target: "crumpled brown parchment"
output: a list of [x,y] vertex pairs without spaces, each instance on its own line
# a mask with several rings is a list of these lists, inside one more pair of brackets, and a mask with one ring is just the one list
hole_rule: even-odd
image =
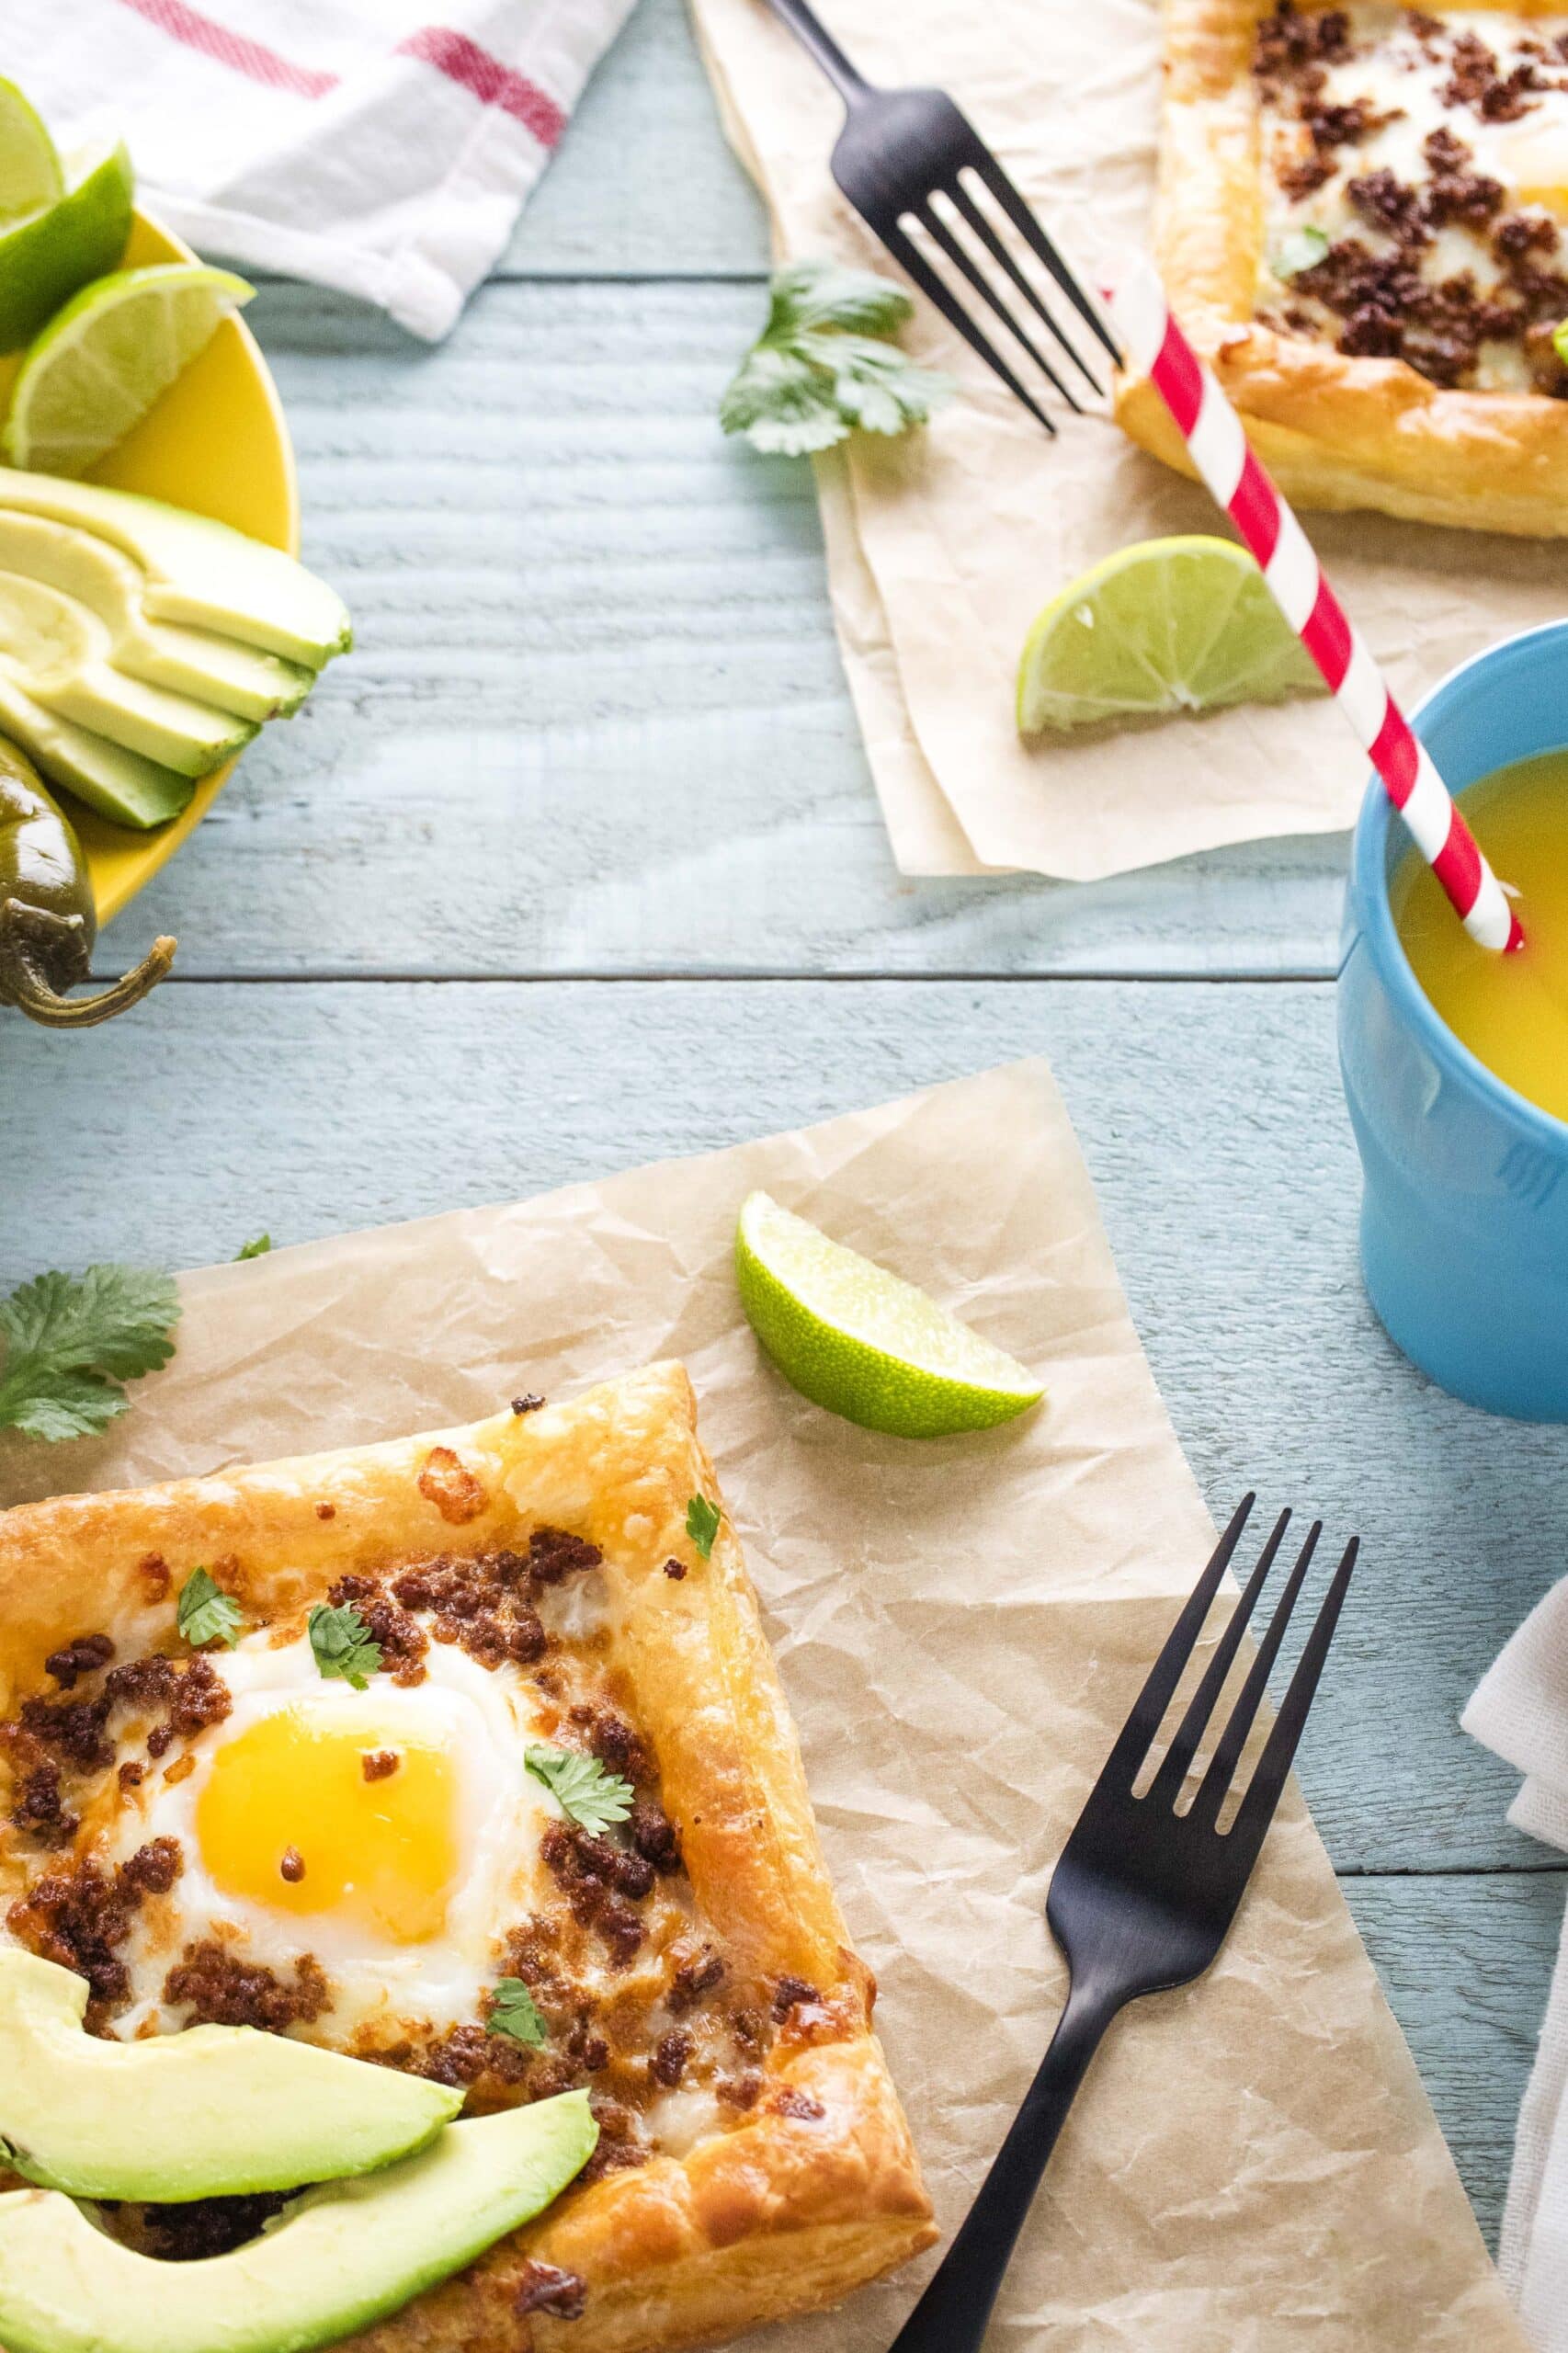
[[[1062,417],[1053,444],[924,300],[903,340],[923,359],[957,376],[962,393],[926,431],[892,443],[863,434],[818,464],[835,620],[896,862],[905,873],[937,875],[1013,868],[1086,881],[1241,840],[1339,829],[1351,824],[1369,772],[1340,716],[1325,700],[1241,709],[1106,735],[1019,743],[1013,719],[1014,672],[1029,624],[1045,603],[1091,563],[1138,540],[1180,532],[1231,534],[1207,495],[1134,448],[1107,417]],[[954,94],[1080,271],[1089,278],[1145,241],[1153,194],[1161,44],[1158,0],[824,0],[823,15],[858,65],[876,82],[937,84]],[[1568,566],[1562,545],[1446,530],[1360,514],[1306,518],[1325,569],[1407,707],[1455,664],[1508,633],[1561,617]],[[893,264],[835,192],[827,163],[843,116],[839,99],[761,0],[690,0],[698,33],[730,136],[767,199],[779,256],[833,255],[896,277]]]
[[[1033,1062],[795,1133],[511,1204],[317,1243],[187,1278],[178,1353],[104,1440],[49,1450],[10,1439],[0,1452],[0,1495],[7,1503],[65,1486],[115,1486],[466,1420],[524,1388],[558,1392],[665,1354],[687,1359],[733,1518],[744,1539],[799,1725],[828,1858],[858,1944],[881,1981],[878,2017],[946,2231],[960,2217],[1049,2039],[1064,1985],[1042,1913],[1051,1863],[1213,1533],[1131,1322],[1074,1135],[1046,1066]],[[1221,1962],[1194,1988],[1140,2006],[1115,2027],[1071,2118],[998,2308],[994,2343],[1040,2353],[1521,2353],[1517,2336],[1426,2097],[1303,1807],[1287,1801]],[[755,1186],[919,1282],[1048,1379],[1047,1406],[1001,1431],[918,1445],[862,1432],[801,1400],[764,1360],[738,1307],[731,1263],[736,1210]],[[879,2353],[911,2304],[927,2261],[831,2314],[774,2331],[775,2353]]]

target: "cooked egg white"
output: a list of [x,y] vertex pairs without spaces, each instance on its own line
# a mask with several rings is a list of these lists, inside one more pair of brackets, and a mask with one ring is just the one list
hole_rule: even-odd
[[307,1638],[276,1648],[257,1635],[213,1662],[233,1695],[233,1713],[180,1756],[150,1767],[116,1834],[115,1860],[159,1836],[178,1839],[184,1868],[169,1900],[146,1905],[125,1952],[133,1997],[115,2029],[127,2037],[183,2023],[163,2002],[164,1981],[187,1943],[216,1937],[242,1958],[283,1972],[312,1953],[334,1987],[333,2010],[305,2032],[341,2042],[364,2029],[376,2045],[474,2018],[500,1965],[506,1937],[535,1907],[540,1836],[555,1805],[524,1768],[524,1745],[540,1736],[528,1688],[508,1665],[489,1671],[454,1646],[431,1643],[425,1683],[406,1688],[378,1674],[364,1692],[322,1677]]

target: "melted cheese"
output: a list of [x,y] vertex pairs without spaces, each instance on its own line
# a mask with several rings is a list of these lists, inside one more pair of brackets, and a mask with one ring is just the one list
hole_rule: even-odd
[[662,2152],[676,2157],[684,2155],[699,2142],[726,2128],[724,2112],[714,2094],[705,2089],[693,2088],[668,2092],[653,2101],[646,2111],[644,2122],[649,2141]]

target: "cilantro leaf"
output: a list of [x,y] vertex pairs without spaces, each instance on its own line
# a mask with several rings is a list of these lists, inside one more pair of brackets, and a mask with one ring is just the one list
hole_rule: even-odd
[[485,2023],[490,2032],[506,2035],[529,2047],[538,2048],[547,2042],[549,2025],[524,1980],[509,1976],[499,1979],[492,1990]]
[[789,332],[826,326],[869,335],[889,336],[914,316],[914,301],[901,287],[872,273],[825,261],[809,259],[779,268],[770,279],[771,308],[768,328]]
[[174,1350],[172,1333],[181,1313],[175,1284],[168,1275],[115,1264],[90,1266],[78,1279],[56,1269],[18,1286],[0,1305],[0,1330],[6,1351],[0,1365],[0,1427],[11,1427],[47,1442],[97,1433],[126,1409],[128,1402],[120,1384],[165,1364]]
[[1330,249],[1330,241],[1325,232],[1313,224],[1308,223],[1289,233],[1283,238],[1271,264],[1274,276],[1286,281],[1314,267],[1325,257]]
[[311,1645],[323,1679],[344,1679],[358,1691],[368,1688],[368,1677],[380,1669],[383,1659],[381,1645],[372,1639],[363,1620],[352,1606],[335,1607],[319,1603],[310,1613],[308,1630]]
[[593,1835],[599,1835],[629,1817],[634,1793],[631,1783],[608,1771],[591,1755],[531,1745],[525,1750],[526,1768],[551,1792],[570,1820]]
[[273,1245],[269,1232],[263,1232],[245,1243],[235,1255],[234,1263],[246,1262],[269,1253]]
[[688,1502],[686,1525],[687,1534],[704,1559],[710,1559],[722,1520],[721,1510],[702,1495],[694,1495]]
[[1551,339],[1554,349],[1559,358],[1568,364],[1568,321],[1564,321],[1557,325],[1552,331]]
[[955,388],[948,377],[916,367],[897,347],[884,340],[913,315],[914,304],[900,288],[869,273],[823,261],[802,261],[773,274],[767,324],[722,397],[719,417],[725,433],[742,433],[764,451],[796,455],[830,448],[857,428],[893,436],[926,421]]
[[239,1604],[218,1586],[204,1566],[194,1569],[180,1591],[177,1606],[177,1625],[180,1635],[196,1649],[213,1640],[221,1640],[229,1649],[236,1646],[244,1619]]

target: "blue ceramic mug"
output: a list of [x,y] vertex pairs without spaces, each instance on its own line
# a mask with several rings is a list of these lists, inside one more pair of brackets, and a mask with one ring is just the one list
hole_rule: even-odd
[[[1443,1025],[1421,989],[1394,929],[1388,881],[1410,845],[1378,779],[1372,778],[1355,832],[1337,997],[1340,1068],[1365,1177],[1360,1232],[1364,1278],[1372,1304],[1397,1346],[1438,1384],[1467,1402],[1505,1415],[1568,1422],[1568,1124],[1536,1108],[1494,1075]],[[1568,621],[1505,641],[1449,674],[1413,715],[1412,724],[1456,792],[1495,768],[1568,745]]]

